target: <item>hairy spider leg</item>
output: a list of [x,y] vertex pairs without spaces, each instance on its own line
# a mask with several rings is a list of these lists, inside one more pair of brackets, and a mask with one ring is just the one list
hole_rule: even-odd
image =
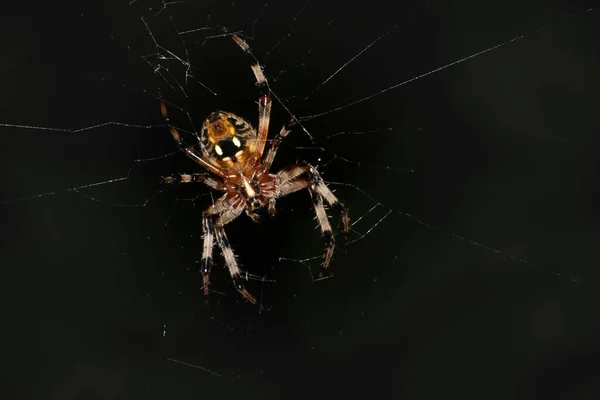
[[257,303],[256,299],[246,290],[242,282],[242,279],[240,275],[240,270],[238,266],[234,252],[229,243],[224,229],[224,225],[217,223],[215,227],[217,243],[220,247],[236,290],[248,301],[253,304]]
[[201,272],[203,276],[203,288],[205,296],[209,296],[209,288],[210,282],[209,278],[213,263],[212,255],[214,244],[214,224],[212,220],[215,215],[205,212],[204,211],[202,218],[203,240],[203,249],[201,261]]
[[349,231],[349,218],[347,210],[344,206],[327,186],[316,169],[311,164],[298,164],[283,169],[277,173],[280,183],[277,197],[281,197],[302,189],[307,189],[310,193],[318,222],[326,244],[326,250],[322,266],[323,270],[327,270],[333,256],[335,247],[335,240],[324,206],[323,200],[333,208],[337,208],[342,217],[343,229],[346,235]]
[[[260,90],[261,96],[258,101],[259,109],[259,116],[256,142],[254,150],[254,154],[257,159],[260,159],[264,151],[267,139],[270,121],[270,117],[272,102],[269,85],[262,68],[257,59],[252,52],[249,45],[242,39],[234,33],[230,33],[231,37],[241,50],[251,58],[252,60],[251,68],[256,80],[256,83]],[[224,27],[223,32],[228,33],[228,29]]]
[[[291,128],[295,125],[295,120],[291,119],[288,123],[284,124],[279,132],[272,141],[266,153],[263,158],[262,162],[262,166],[265,172],[269,171],[275,158],[278,148],[285,138],[291,132]],[[274,216],[276,212],[276,198],[274,197],[269,199],[268,206],[268,211],[271,216]]]
[[262,163],[267,172],[271,167],[280,146],[283,141],[291,131],[292,128],[296,123],[294,119],[291,119],[290,121],[283,125],[279,133],[275,136],[270,145],[263,159]]
[[[259,119],[257,137],[257,147],[255,153],[258,159],[263,155],[268,135],[268,129],[270,121],[270,117],[272,101],[270,94],[270,88],[261,66],[257,59],[252,52],[250,46],[242,39],[234,33],[230,33],[231,37],[238,47],[252,59],[252,63],[251,67],[262,94],[259,100]],[[296,124],[295,118],[291,118],[290,121],[283,125],[279,133],[273,140],[266,155],[263,160],[263,167],[268,171],[274,159],[279,146],[283,140],[291,130],[291,127]],[[228,32],[227,28],[223,28],[224,33]]]
[[220,181],[207,173],[193,173],[189,174],[182,173],[166,176],[161,177],[159,183],[164,184],[171,184],[194,183],[203,183],[215,190],[220,191],[225,191],[224,184]]
[[162,96],[160,89],[159,90],[158,95],[160,102],[161,114],[169,126],[170,132],[181,150],[191,159],[212,173],[222,178],[226,176],[225,172],[207,160],[192,146],[186,146],[183,142],[181,136],[176,128],[170,125],[168,116],[167,107]]
[[241,196],[232,198],[226,194],[218,200],[203,213],[203,250],[201,262],[201,271],[203,275],[203,286],[205,295],[208,296],[210,282],[209,277],[213,262],[213,257],[214,239],[216,238],[217,243],[221,250],[230,275],[237,291],[247,300],[253,304],[256,304],[256,300],[244,287],[235,255],[225,233],[224,226],[239,216],[246,206]]
[[[209,277],[213,262],[212,255],[215,233],[217,237],[217,241],[223,252],[224,257],[236,288],[244,297],[254,304],[257,302],[244,288],[239,277],[239,270],[235,258],[224,233],[223,226],[238,216],[244,208],[244,202],[238,203],[237,207],[228,208],[225,200],[229,197],[225,194],[203,213],[202,221],[203,233],[203,247],[201,272],[203,276],[203,286],[205,295],[208,296],[210,283]],[[166,184],[201,182],[216,190],[225,191],[223,182],[205,173],[194,173],[192,174],[182,174],[161,178],[161,182]],[[169,126],[172,136],[182,150],[193,160],[221,178],[226,178],[226,174],[222,170],[203,158],[193,146],[185,146],[176,128]],[[166,105],[159,92],[161,104],[161,113],[167,122],[169,122]],[[214,222],[212,218],[216,218],[218,222]]]

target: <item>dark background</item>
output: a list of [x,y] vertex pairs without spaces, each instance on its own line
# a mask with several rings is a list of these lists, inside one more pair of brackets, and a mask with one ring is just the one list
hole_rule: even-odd
[[[128,398],[323,398],[391,395],[404,398],[592,399],[600,396],[598,299],[600,222],[597,106],[599,89],[598,12],[583,1],[413,2],[392,6],[384,2],[356,3],[295,1],[280,5],[251,2],[180,3],[169,6],[140,0],[132,4],[112,2],[31,4],[2,8],[0,124],[61,128],[66,131],[1,127],[2,196],[0,205],[4,351],[3,399]],[[199,213],[211,202],[208,190],[196,187],[159,188],[157,176],[198,170],[180,154],[145,162],[133,162],[177,150],[161,119],[155,93],[160,85],[170,103],[172,123],[190,131],[192,127],[179,108],[190,112],[196,127],[211,110],[227,109],[255,122],[257,93],[246,57],[226,38],[209,38],[220,24],[244,33],[271,79],[273,90],[297,116],[312,115],[344,105],[522,35],[520,39],[347,108],[305,122],[316,144],[298,129],[281,150],[275,168],[303,159],[319,165],[326,180],[350,184],[333,186],[348,206],[362,234],[386,216],[364,239],[338,248],[332,267],[334,278],[312,282],[320,261],[284,261],[319,255],[322,248],[307,195],[297,194],[278,202],[278,217],[256,226],[245,216],[228,226],[227,233],[245,270],[277,282],[250,281],[247,287],[262,300],[262,312],[240,300],[222,267],[213,269],[211,302],[205,307],[197,265],[201,252]],[[218,95],[185,78],[186,68],[174,60],[156,58],[152,37],[165,49],[188,57],[195,77]],[[384,32],[390,32],[306,100],[320,83]],[[170,88],[153,70],[159,63],[186,91]],[[277,102],[273,109],[272,132],[290,117]],[[67,189],[123,177],[128,179],[76,191]],[[112,125],[76,130],[110,121],[146,127]],[[177,32],[209,26],[213,29],[177,36]],[[329,138],[333,133],[377,131]]]

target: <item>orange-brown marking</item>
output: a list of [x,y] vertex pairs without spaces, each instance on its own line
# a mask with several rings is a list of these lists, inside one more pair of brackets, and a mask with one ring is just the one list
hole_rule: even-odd
[[235,133],[235,129],[232,124],[228,121],[223,119],[219,119],[209,125],[208,130],[209,139],[214,143],[219,141],[223,138],[227,136],[231,136]]

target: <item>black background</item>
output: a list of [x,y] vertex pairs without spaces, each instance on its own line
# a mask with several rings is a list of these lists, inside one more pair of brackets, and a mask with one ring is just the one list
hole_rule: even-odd
[[[75,398],[321,398],[393,395],[399,398],[550,398],[583,399],[600,397],[598,297],[600,221],[597,110],[599,88],[598,12],[584,2],[457,2],[419,1],[392,6],[386,3],[292,2],[284,4],[187,2],[167,6],[140,0],[133,2],[27,4],[24,9],[4,8],[2,22],[0,123],[62,128],[66,131],[1,127],[2,194],[1,198],[4,360],[8,363],[3,399]],[[211,200],[205,188],[159,188],[156,177],[178,172],[195,172],[195,165],[179,154],[149,162],[132,162],[177,151],[162,121],[154,94],[160,85],[170,103],[172,123],[191,131],[189,122],[176,107],[189,111],[197,125],[212,109],[226,109],[255,121],[257,94],[247,60],[228,38],[203,39],[222,25],[245,33],[258,58],[265,64],[274,91],[297,116],[313,115],[344,105],[514,38],[518,40],[343,109],[305,122],[315,144],[298,128],[278,157],[276,168],[302,159],[319,165],[326,180],[351,184],[335,187],[364,233],[387,215],[364,239],[338,248],[332,267],[335,277],[314,283],[307,266],[315,273],[319,262],[279,261],[280,257],[299,259],[318,255],[322,247],[307,196],[298,194],[278,202],[278,217],[256,226],[243,217],[228,226],[227,232],[244,268],[277,283],[251,281],[247,287],[262,300],[263,312],[241,301],[221,268],[213,270],[211,302],[205,307],[196,263],[201,251],[199,215]],[[180,62],[153,57],[154,40],[180,57],[186,49],[197,79],[219,95],[214,96],[186,76]],[[305,95],[384,32],[390,32],[307,99],[290,97]],[[160,63],[187,91],[171,90],[152,68]],[[276,102],[271,126],[274,131],[290,117]],[[126,176],[125,180],[76,191],[66,189]],[[149,128],[113,125],[74,131],[107,122],[143,125]],[[214,29],[179,36],[174,33],[208,26]],[[377,132],[326,138],[336,132]]]

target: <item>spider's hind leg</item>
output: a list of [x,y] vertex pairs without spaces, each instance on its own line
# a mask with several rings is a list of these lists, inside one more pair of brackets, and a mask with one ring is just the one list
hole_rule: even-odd
[[339,213],[341,215],[343,227],[343,231],[346,236],[349,232],[349,228],[350,220],[347,208],[344,206],[327,186],[319,174],[314,167],[310,166],[311,170],[311,175],[313,183],[314,181],[315,190],[331,207],[336,209]]
[[[324,202],[333,208],[336,208],[341,214],[343,226],[343,230],[346,235],[349,231],[349,218],[347,210],[344,206],[327,186],[316,169],[309,164],[299,164],[285,168],[276,174],[280,180],[278,198],[299,190],[308,189],[311,197],[320,229],[326,243],[326,251],[321,269],[327,270],[334,254],[335,246],[335,240],[329,220],[325,209]],[[321,277],[322,273],[318,275]]]
[[[309,191],[313,204],[321,232],[325,240],[326,246],[326,251],[322,265],[323,270],[327,270],[331,261],[335,248],[335,241],[327,214],[324,206],[323,197],[313,189],[309,187]],[[318,277],[321,277],[321,272]]]
[[214,215],[207,212],[205,212],[202,217],[203,239],[203,249],[201,261],[201,270],[203,277],[203,288],[205,296],[208,296],[210,283],[209,278],[210,273],[213,263],[214,232]]
[[223,225],[217,224],[215,228],[217,242],[221,249],[230,274],[236,289],[242,296],[252,304],[256,304],[257,300],[246,290],[243,284],[243,280],[240,274],[240,270],[236,258],[225,233]]
[[230,199],[227,194],[217,200],[203,214],[203,247],[201,271],[203,275],[204,291],[205,295],[208,296],[209,290],[209,276],[213,263],[213,251],[215,239],[222,252],[230,274],[236,288],[244,298],[253,304],[256,304],[256,300],[244,287],[237,262],[236,258],[230,245],[224,230],[224,226],[239,216],[244,209],[243,203],[231,206]]

